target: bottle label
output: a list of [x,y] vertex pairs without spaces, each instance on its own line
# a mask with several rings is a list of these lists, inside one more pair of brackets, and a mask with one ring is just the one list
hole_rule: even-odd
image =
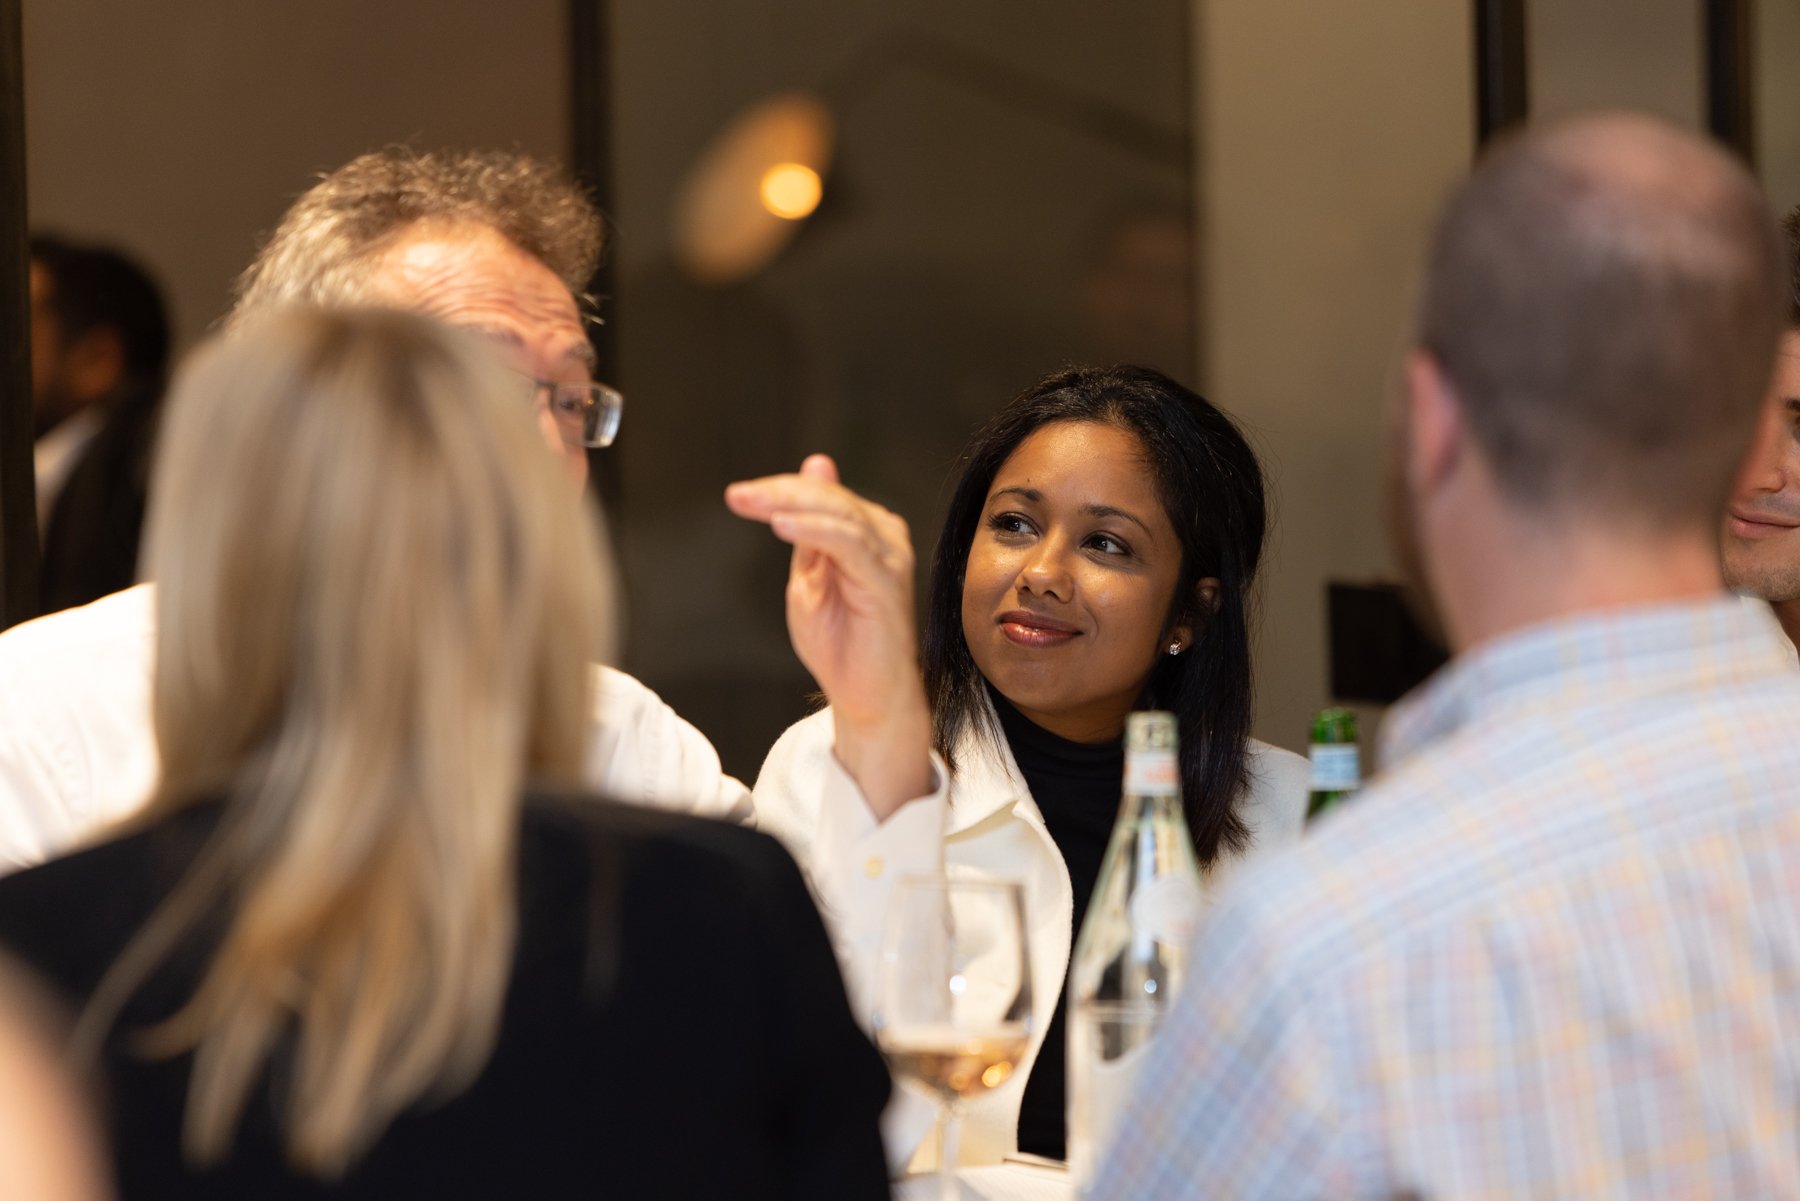
[[1196,882],[1184,873],[1159,876],[1132,892],[1129,904],[1129,920],[1133,934],[1184,948],[1198,929],[1204,909],[1204,895]]
[[1124,789],[1127,795],[1154,796],[1174,796],[1179,794],[1179,775],[1176,754],[1170,749],[1136,749],[1126,755]]
[[1315,791],[1345,791],[1358,789],[1360,781],[1358,750],[1357,744],[1316,744],[1311,744],[1309,756],[1312,772],[1311,788]]

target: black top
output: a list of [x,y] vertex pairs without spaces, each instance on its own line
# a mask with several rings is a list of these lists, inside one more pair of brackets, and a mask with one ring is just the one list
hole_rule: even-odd
[[[1120,806],[1124,755],[1122,739],[1096,744],[1078,743],[1061,738],[1032,723],[990,688],[990,694],[1013,756],[1069,872],[1073,898],[1072,944],[1081,929]],[[1020,1150],[1057,1159],[1066,1158],[1066,987],[1059,991],[1043,1045],[1023,1089],[1018,1130]]]
[[[192,1057],[154,1063],[132,1056],[117,1035],[105,1053],[111,1134],[123,1201],[141,1198],[724,1198],[885,1198],[889,1193],[877,1119],[889,1093],[886,1069],[852,1018],[824,929],[795,865],[771,838],[723,824],[581,798],[533,797],[526,804],[521,832],[518,943],[496,1051],[478,1079],[459,1096],[402,1114],[335,1188],[296,1175],[284,1162],[267,1079],[254,1091],[226,1165],[200,1173],[181,1162],[178,1138]],[[78,1004],[194,859],[223,811],[216,803],[190,809],[141,832],[0,880],[0,941]],[[126,1032],[168,1014],[190,996],[205,954],[188,945],[131,1001],[121,1026]]]

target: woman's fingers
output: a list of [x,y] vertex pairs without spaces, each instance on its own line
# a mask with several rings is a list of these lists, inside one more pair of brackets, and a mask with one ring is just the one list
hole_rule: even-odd
[[[870,587],[891,586],[897,583],[910,588],[912,565],[911,545],[903,539],[895,539],[866,521],[842,517],[831,513],[780,511],[771,517],[771,527],[778,537],[795,545],[798,552],[814,552],[828,557],[849,579]],[[802,553],[797,553],[795,567],[810,567],[813,563]]]
[[[768,523],[782,540],[835,557],[845,556],[845,568],[855,571],[879,563],[884,571],[912,571],[913,559],[909,528],[903,518],[835,483],[836,468],[828,456],[816,455],[808,457],[800,471],[731,484],[726,491],[727,505],[740,516]],[[807,560],[796,556],[796,567]]]
[[807,456],[801,465],[799,474],[806,477],[821,480],[835,484],[841,481],[835,462],[830,456],[820,453],[815,453]]
[[871,519],[884,510],[831,480],[794,473],[786,473],[732,484],[725,490],[727,506],[735,513],[746,518],[767,522],[776,512],[793,511],[833,513],[843,517]]

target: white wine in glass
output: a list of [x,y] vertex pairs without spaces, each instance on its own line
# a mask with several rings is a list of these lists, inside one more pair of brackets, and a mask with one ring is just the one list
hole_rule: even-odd
[[881,1041],[884,1053],[894,1075],[914,1081],[944,1101],[969,1098],[1007,1082],[1030,1042],[1026,1030],[971,1033],[948,1027],[901,1027],[884,1030]]
[[877,983],[875,1026],[878,1042],[895,1076],[918,1084],[937,1097],[940,1105],[940,1197],[951,1201],[959,1196],[955,1167],[960,1106],[964,1101],[1009,1081],[1030,1044],[1032,1013],[1029,954],[1024,935],[1023,894],[1018,883],[956,880],[935,876],[905,879],[896,889],[888,916]]

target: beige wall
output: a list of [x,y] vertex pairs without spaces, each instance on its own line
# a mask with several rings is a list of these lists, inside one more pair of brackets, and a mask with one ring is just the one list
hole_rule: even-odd
[[165,280],[184,341],[192,340],[225,308],[230,282],[252,255],[259,236],[315,174],[388,142],[510,146],[563,157],[567,138],[563,4],[558,0],[383,0],[311,0],[304,4],[239,3],[234,0],[24,0],[23,13],[30,221],[76,236],[111,240],[136,253]]
[[1196,85],[1199,116],[1203,342],[1207,350],[1204,390],[1249,426],[1271,477],[1277,519],[1266,573],[1258,663],[1258,735],[1277,744],[1303,749],[1311,713],[1326,702],[1325,585],[1329,579],[1366,580],[1390,575],[1379,502],[1383,395],[1406,318],[1412,283],[1435,206],[1468,165],[1473,139],[1470,33],[1466,5],[1427,0],[1345,3],[1341,0],[1196,0]]

